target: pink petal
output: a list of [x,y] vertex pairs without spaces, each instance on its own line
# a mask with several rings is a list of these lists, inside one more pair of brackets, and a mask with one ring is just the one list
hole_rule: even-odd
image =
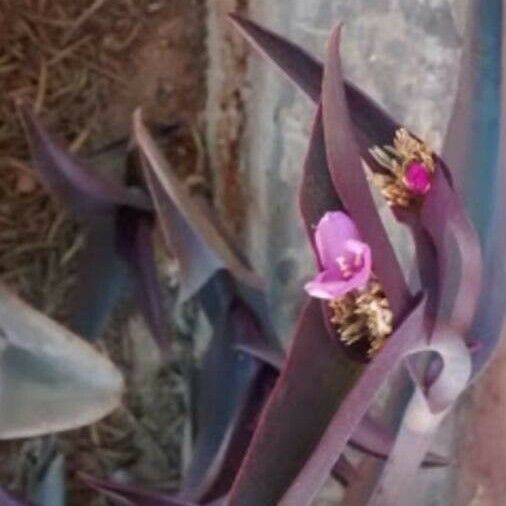
[[313,297],[326,300],[331,300],[339,298],[353,290],[359,288],[363,288],[367,283],[371,274],[371,252],[369,247],[364,244],[363,257],[363,267],[348,280],[342,279],[339,273],[334,270],[326,270],[320,273],[311,281],[305,285],[305,289],[308,294]]
[[336,268],[336,258],[344,254],[346,241],[351,239],[360,240],[360,235],[353,221],[344,213],[338,211],[333,212],[327,212],[321,219],[316,228],[315,235],[315,241],[319,257],[321,264],[324,269],[333,270]]

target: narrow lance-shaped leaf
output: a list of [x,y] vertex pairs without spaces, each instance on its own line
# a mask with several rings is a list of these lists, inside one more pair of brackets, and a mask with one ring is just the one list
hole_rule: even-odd
[[481,294],[477,316],[470,333],[471,337],[478,345],[473,355],[473,373],[477,374],[489,360],[502,334],[503,319],[506,308],[506,268],[502,252],[506,249],[505,161],[504,163],[506,112],[504,34],[505,12],[503,3],[499,0],[487,2],[472,0],[469,4],[465,43],[457,96],[444,147],[444,158],[456,169],[456,176],[463,191],[463,199],[481,238],[484,258],[484,289]]
[[340,455],[368,408],[378,390],[394,369],[400,365],[401,361],[415,345],[417,341],[422,341],[428,337],[424,333],[424,301],[422,300],[388,340],[384,347],[373,360],[367,366],[339,406],[318,444],[314,451],[282,498],[280,505],[302,504],[309,504],[321,488],[335,463],[336,455]]
[[[231,14],[231,19],[253,48],[272,62],[300,89],[317,105],[320,101],[323,76],[323,64],[299,46],[250,20]],[[364,92],[350,81],[345,80],[344,85],[346,98],[351,115],[351,119],[356,128],[357,141],[360,147],[362,158],[369,163],[372,159],[369,154],[369,147],[376,145],[381,146],[391,143],[393,134],[401,126],[392,118]],[[443,171],[451,184],[451,177],[444,165]],[[371,168],[375,170],[374,163]]]
[[[184,294],[185,298],[192,295],[220,268],[225,267],[239,280],[247,285],[259,287],[260,283],[257,276],[239,260],[220,235],[207,216],[200,211],[197,204],[193,201],[176,177],[168,168],[167,164],[143,123],[140,110],[134,113],[134,137],[150,169],[146,171],[146,179],[159,212],[170,217],[165,219],[163,230],[169,246],[174,252],[180,263]],[[163,201],[158,197],[162,189],[170,198]],[[156,177],[157,185],[153,185],[153,177]],[[162,204],[165,208],[161,209]]]
[[[420,336],[424,309],[421,303],[418,308],[389,340],[377,357],[360,373],[363,367],[349,361],[345,370],[339,350],[328,338],[319,304],[312,300],[301,316],[286,366],[263,414],[251,446],[232,491],[231,504],[245,505],[262,504],[276,504],[282,497],[286,504],[308,504],[321,487],[370,404],[379,386],[379,378],[386,378],[412,344],[413,335]],[[302,386],[298,380],[302,369],[307,380]],[[287,423],[286,432],[278,429]],[[316,451],[311,454],[316,441],[317,445]],[[292,424],[287,425],[288,416]],[[288,493],[284,493],[291,483]]]
[[182,497],[198,500],[212,500],[226,492],[250,440],[256,419],[275,376],[274,364],[280,363],[281,352],[272,332],[263,295],[256,287],[258,281],[245,261],[230,248],[204,209],[194,203],[184,187],[175,179],[161,154],[137,115],[134,121],[134,130],[149,187],[152,193],[161,226],[169,245],[181,265],[185,295],[194,295],[205,311],[213,327],[213,337],[203,364],[201,374],[201,406],[195,454],[183,484]]
[[[118,211],[116,230],[116,246],[118,253],[125,261],[129,267],[132,275],[137,302],[150,329],[162,352],[167,352],[169,347],[168,326],[156,262],[155,253],[154,236],[155,217],[154,213],[123,206]],[[126,181],[130,184],[144,189],[145,185],[142,176],[142,167],[138,158],[138,153],[134,151],[128,155]]]
[[127,266],[123,260],[117,253],[117,239],[116,235],[118,215],[117,210],[90,221],[87,232],[87,242],[80,257],[71,322],[72,330],[85,339],[93,341],[101,336],[108,322],[111,311],[120,296],[128,285],[128,273]]
[[[198,432],[195,443],[194,456],[183,481],[183,495],[196,499],[206,499],[212,491],[214,497],[228,491],[231,482],[217,482],[228,453],[235,429],[240,421],[241,414],[254,394],[260,393],[255,388],[256,381],[264,364],[255,358],[238,350],[234,346],[241,334],[245,332],[260,332],[253,321],[253,328],[248,328],[245,319],[251,317],[234,294],[233,281],[226,272],[219,272],[202,289],[198,297],[213,327],[214,335],[203,362],[200,377]],[[250,435],[243,443],[247,448],[252,428],[250,428]]]
[[[76,218],[86,221],[88,228],[87,242],[81,256],[73,316],[73,329],[85,339],[93,340],[101,335],[111,312],[119,297],[128,286],[128,266],[133,276],[141,309],[152,332],[160,346],[165,347],[166,329],[161,308],[161,296],[156,275],[149,223],[153,219],[151,199],[138,183],[123,185],[107,179],[68,152],[33,113],[28,106],[20,105],[19,110],[29,142],[35,167],[48,188]],[[157,128],[157,134],[174,131],[175,126],[169,126],[163,129]],[[113,165],[112,158],[107,163]]]
[[112,207],[119,205],[127,205],[146,210],[151,209],[151,203],[145,193],[126,188],[111,180],[107,181],[97,175],[82,162],[75,158],[49,133],[41,122],[26,105],[19,105],[19,110],[30,146],[34,166],[43,181],[48,187],[77,217],[86,218],[94,214],[110,211]]
[[323,81],[322,104],[325,144],[331,177],[336,191],[344,202],[346,209],[353,218],[366,242],[370,245],[373,255],[377,260],[374,265],[375,272],[379,278],[394,313],[398,317],[403,314],[410,299],[410,295],[401,269],[380,218],[371,194],[365,173],[362,167],[358,148],[356,144],[346,100],[340,66],[339,46],[340,40],[340,25],[330,34]]
[[[321,436],[336,409],[340,399],[350,387],[362,368],[360,364],[346,360],[340,347],[330,340],[323,319],[323,315],[319,302],[312,300],[307,305],[300,317],[286,364],[260,420],[251,445],[232,490],[230,504],[245,506],[261,504],[276,504],[289,484],[303,465],[315,444]],[[338,455],[334,454],[333,463],[337,462]],[[299,381],[302,373],[305,381]]]
[[77,218],[88,222],[88,239],[81,256],[78,271],[78,289],[76,293],[72,318],[73,330],[87,340],[94,340],[101,334],[106,324],[111,310],[127,283],[125,266],[116,253],[115,242],[115,228],[117,208],[118,204],[131,204],[146,208],[150,207],[149,200],[145,194],[132,194],[126,189],[111,181],[104,180],[82,162],[68,152],[63,146],[46,128],[42,122],[32,111],[28,105],[20,104],[18,108],[29,144],[34,166],[49,191]]

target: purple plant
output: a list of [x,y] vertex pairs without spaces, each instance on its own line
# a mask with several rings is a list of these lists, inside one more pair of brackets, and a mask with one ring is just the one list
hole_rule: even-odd
[[[456,139],[466,138],[480,153],[500,148],[486,143],[495,136],[478,135],[479,128],[499,114],[480,103],[484,96],[477,92],[483,84],[472,71],[477,52],[470,52],[462,74],[459,95],[444,158],[459,170],[455,171],[422,141],[391,118],[363,92],[343,78],[340,63],[340,26],[332,31],[323,65],[292,43],[246,19],[232,16],[232,22],[256,50],[273,62],[316,106],[300,191],[301,214],[315,258],[316,276],[305,286],[309,296],[302,310],[286,358],[272,328],[262,283],[247,260],[217,224],[207,203],[192,198],[170,169],[138,110],[133,117],[133,182],[129,186],[104,180],[68,156],[26,108],[21,109],[36,165],[50,188],[77,214],[86,218],[96,230],[104,229],[120,238],[120,242],[105,242],[103,258],[127,260],[150,303],[143,309],[156,337],[160,335],[162,317],[150,237],[153,221],[158,221],[169,251],[179,260],[182,298],[197,301],[213,326],[213,337],[200,372],[201,400],[194,456],[179,491],[157,492],[82,475],[87,484],[123,504],[186,506],[200,504],[251,506],[267,505],[308,506],[331,475],[348,488],[345,504],[396,506],[412,504],[419,467],[446,465],[445,459],[428,451],[439,426],[460,395],[483,368],[497,343],[506,303],[506,275],[501,258],[504,244],[504,195],[497,188],[502,182],[501,162],[490,163],[480,199],[490,197],[493,204],[486,215],[472,203],[477,197],[465,182],[471,177],[469,161],[455,156]],[[396,369],[406,369],[414,387],[407,404],[401,406],[399,427],[373,418],[370,411],[377,394]],[[372,196],[371,185],[380,193],[396,221],[410,230],[416,253],[412,263],[417,276],[406,278]],[[369,476],[359,476],[346,454],[349,446],[386,461]],[[494,33],[475,21],[481,2],[472,2],[470,33],[478,39]],[[477,96],[472,108],[464,101]]]
[[[362,92],[342,79],[339,63],[339,26],[331,35],[324,67],[296,46],[247,20],[233,17],[235,24],[256,49],[271,59],[316,103],[317,107],[301,188],[301,210],[312,242],[311,227],[319,222],[324,212],[340,208],[349,213],[372,252],[373,267],[395,318],[393,332],[366,366],[353,360],[364,358],[335,346],[336,327],[326,304],[310,301],[301,315],[288,358],[232,489],[230,504],[309,504],[324,483],[380,388],[393,370],[404,362],[415,385],[415,392],[407,406],[395,443],[380,477],[364,502],[368,504],[409,504],[413,481],[438,426],[471,377],[472,364],[467,341],[480,293],[481,259],[478,239],[454,189],[449,169],[437,155],[428,152],[424,144],[399,126]],[[410,227],[417,249],[417,261],[421,284],[418,296],[412,296],[377,213],[360,159],[366,161],[396,218]],[[439,356],[427,365],[422,361],[427,350]],[[301,375],[314,380],[309,385],[300,383]],[[393,145],[390,158],[381,147]],[[461,266],[448,260],[456,256]],[[311,412],[311,422],[302,414]],[[281,464],[275,455],[286,457]],[[455,292],[447,295],[450,286]],[[317,243],[316,254],[321,253]]]

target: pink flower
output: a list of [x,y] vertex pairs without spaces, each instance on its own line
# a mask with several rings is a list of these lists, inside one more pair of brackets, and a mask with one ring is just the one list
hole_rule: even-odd
[[363,288],[367,283],[371,274],[371,252],[369,246],[360,240],[360,235],[354,223],[345,213],[338,211],[334,212],[327,212],[321,219],[317,226],[315,234],[315,242],[322,270],[314,279],[305,285],[305,290],[312,296],[316,298],[331,300],[338,298],[357,288]]
[[409,163],[404,176],[404,182],[407,188],[414,193],[420,195],[425,195],[429,190],[431,186],[431,171],[423,164],[418,162]]

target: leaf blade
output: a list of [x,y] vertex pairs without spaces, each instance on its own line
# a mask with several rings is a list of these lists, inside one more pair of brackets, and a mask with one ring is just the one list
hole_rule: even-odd
[[0,328],[2,332],[0,362],[0,387],[2,391],[0,398],[0,439],[8,439],[33,436],[70,429],[91,423],[103,417],[119,405],[123,387],[121,375],[111,362],[88,345],[84,341],[12,295],[4,286],[0,286]]

